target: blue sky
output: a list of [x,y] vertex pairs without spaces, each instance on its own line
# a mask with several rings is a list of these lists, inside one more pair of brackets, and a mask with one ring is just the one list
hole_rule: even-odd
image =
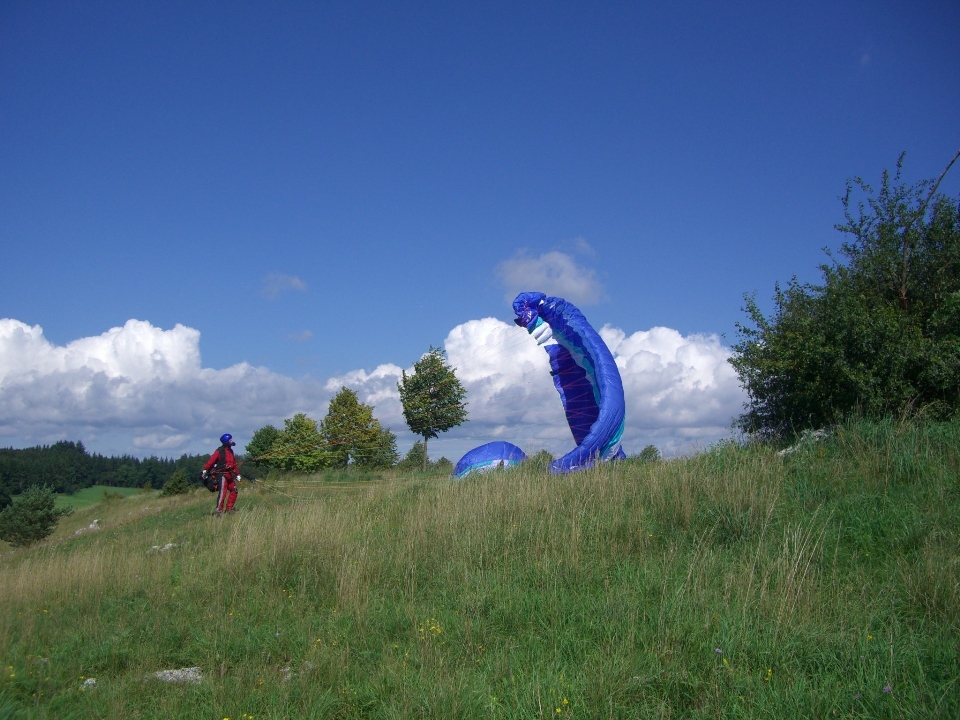
[[[823,246],[837,246],[843,184],[854,174],[873,180],[905,150],[908,180],[936,176],[960,145],[960,7],[955,3],[531,3],[477,4],[249,3],[13,3],[0,6],[0,239],[4,257],[0,317],[42,330],[47,364],[0,344],[0,445],[23,445],[71,436],[105,452],[172,453],[201,450],[229,424],[241,435],[304,409],[321,416],[333,381],[350,377],[401,435],[386,379],[374,390],[369,376],[381,365],[408,368],[430,344],[444,344],[454,329],[484,318],[511,319],[509,298],[517,289],[572,292],[591,322],[632,334],[658,327],[676,331],[680,346],[733,342],[744,291],[768,298],[776,281],[816,279]],[[107,413],[75,372],[131,379],[130,371],[63,359],[70,343],[102,337],[132,320],[128,351],[191,359],[190,380],[246,364],[271,381],[230,380],[199,411],[187,402],[161,413],[155,397],[204,392],[184,381],[136,373],[139,403],[115,399]],[[710,421],[669,425],[682,403],[633,438],[634,445],[660,437],[672,447],[709,440],[742,400],[726,388]],[[488,416],[489,428],[453,432],[450,456],[481,438],[523,429]],[[956,197],[960,176],[954,173],[940,189]],[[527,277],[551,287],[515,287]],[[200,335],[170,335],[178,324]],[[461,364],[479,350],[465,345]]]

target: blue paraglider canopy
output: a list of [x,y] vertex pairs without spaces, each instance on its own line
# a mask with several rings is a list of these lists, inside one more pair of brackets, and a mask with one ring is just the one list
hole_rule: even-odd
[[527,458],[524,452],[518,447],[508,442],[496,441],[475,448],[463,456],[456,465],[453,472],[453,476],[460,479],[471,473],[476,472],[480,473],[521,463]]
[[[561,298],[549,297],[539,292],[519,293],[513,303],[517,325],[525,328],[548,353],[554,384],[559,394],[576,447],[550,464],[551,473],[564,473],[587,468],[598,462],[620,459],[626,457],[620,442],[625,428],[625,402],[621,377],[612,353],[578,308]],[[461,466],[466,468],[483,457],[497,453],[491,446],[510,446],[522,457],[524,452],[509,443],[490,443],[470,451],[457,464],[453,474],[459,478]]]

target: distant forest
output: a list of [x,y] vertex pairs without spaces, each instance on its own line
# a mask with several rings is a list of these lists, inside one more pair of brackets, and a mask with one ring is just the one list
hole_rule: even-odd
[[61,441],[51,445],[20,449],[0,449],[0,505],[4,504],[4,498],[18,494],[33,485],[45,485],[60,493],[72,493],[95,484],[117,487],[146,487],[161,488],[176,469],[182,469],[192,481],[198,474],[209,455],[183,455],[178,459],[151,457],[142,459],[130,456],[106,457],[99,454],[89,454],[81,442]]

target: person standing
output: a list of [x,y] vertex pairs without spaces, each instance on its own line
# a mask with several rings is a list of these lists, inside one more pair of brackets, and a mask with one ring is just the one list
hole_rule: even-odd
[[216,511],[218,517],[225,513],[233,511],[237,496],[237,482],[241,479],[232,448],[236,444],[232,439],[232,435],[225,434],[220,437],[221,446],[213,453],[205,464],[202,472],[204,479],[212,471],[217,476],[218,484],[218,497]]

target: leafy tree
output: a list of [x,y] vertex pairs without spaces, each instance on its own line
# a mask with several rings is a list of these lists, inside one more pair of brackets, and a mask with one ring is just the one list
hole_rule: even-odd
[[280,435],[281,431],[276,428],[273,425],[269,424],[254,432],[250,442],[245,446],[246,453],[250,456],[253,463],[259,467],[269,467],[273,465],[271,455],[275,444]]
[[11,504],[11,499],[8,493],[0,485],[0,510],[2,510]]
[[189,493],[192,488],[191,484],[183,470],[177,469],[172,474],[163,487],[161,494],[164,496],[169,496]]
[[527,457],[526,464],[538,470],[546,471],[549,467],[550,463],[554,460],[554,456],[545,449],[541,449],[536,453]]
[[316,472],[325,466],[327,459],[326,443],[318,428],[317,422],[303,413],[299,413],[284,421],[284,428],[279,434],[271,448],[271,452],[274,456],[275,467],[303,472]]
[[427,443],[430,438],[461,424],[467,420],[466,404],[464,400],[466,392],[455,373],[455,369],[447,365],[443,349],[431,346],[429,350],[414,366],[414,374],[408,377],[404,371],[398,386],[405,420],[412,433],[424,437],[423,471],[427,466]]
[[[960,410],[960,204],[936,193],[939,183],[957,158],[957,154],[938,179],[907,185],[900,181],[903,154],[898,161],[895,175],[884,171],[878,193],[858,177],[848,183],[843,205],[846,222],[836,228],[849,238],[839,248],[843,261],[820,266],[824,282],[820,285],[800,284],[794,277],[785,289],[775,288],[773,316],[765,318],[752,296],[745,297],[750,326],[738,325],[739,337],[731,360],[749,397],[738,423],[742,430],[763,437],[790,436],[827,425],[852,412],[870,416],[922,413],[943,418]],[[866,200],[852,203],[854,192],[862,192]]]
[[329,466],[341,468],[352,462],[360,467],[376,468],[393,466],[397,458],[395,437],[389,429],[385,430],[373,416],[373,408],[360,402],[355,392],[343,386],[331,401],[327,414],[321,424],[320,431],[327,445],[327,461]]
[[418,440],[413,445],[401,461],[397,465],[398,469],[405,470],[425,470],[427,462],[424,443]]
[[72,514],[72,508],[56,509],[54,493],[49,486],[33,485],[24,492],[12,499],[12,504],[0,512],[0,539],[4,540],[14,547],[25,547],[40,541],[52,533],[60,518]]
[[453,462],[443,456],[435,461],[425,460],[426,456],[425,447],[424,443],[418,440],[413,445],[402,460],[395,465],[398,469],[410,471],[411,470],[424,471],[428,469],[446,472],[452,472],[454,466]]
[[358,457],[357,462],[358,466],[373,469],[384,469],[394,466],[399,458],[396,437],[389,428],[383,428],[378,421],[373,420],[376,430],[376,434],[372,445],[368,447],[365,455]]
[[453,462],[444,456],[441,456],[438,460],[429,464],[437,471],[441,471],[447,473],[452,473],[454,466]]
[[661,455],[659,450],[655,445],[649,444],[643,448],[638,457],[642,462],[655,462],[661,459]]

